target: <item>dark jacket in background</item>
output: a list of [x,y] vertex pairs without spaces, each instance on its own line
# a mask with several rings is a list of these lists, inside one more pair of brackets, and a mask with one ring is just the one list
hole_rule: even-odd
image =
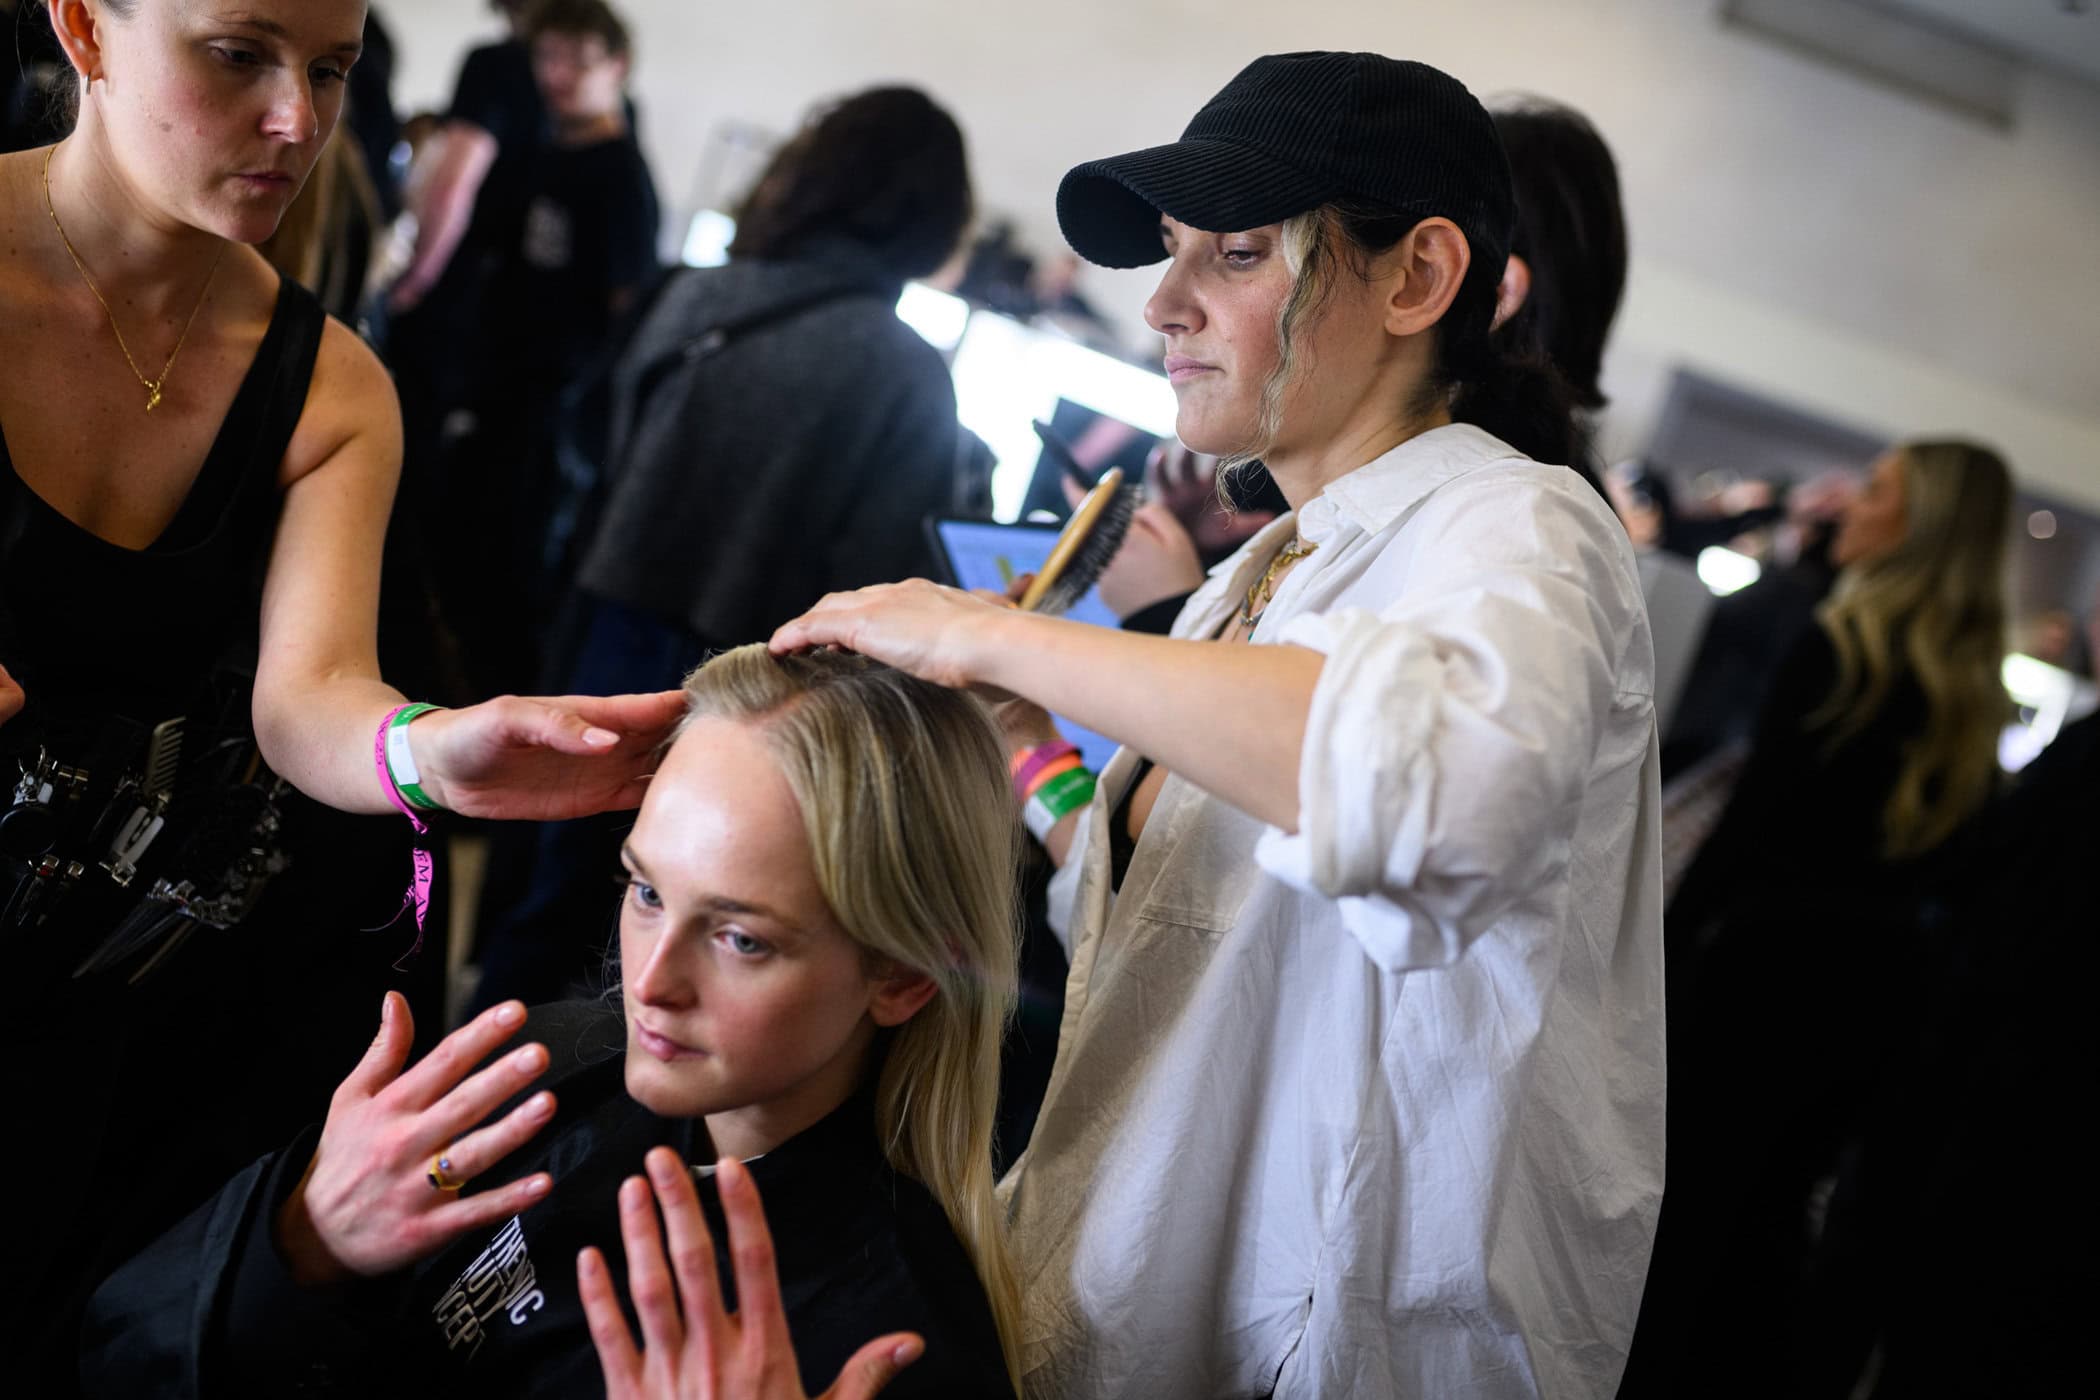
[[602,516],[577,578],[586,594],[669,619],[719,647],[761,640],[829,592],[934,573],[922,519],[974,506],[983,493],[980,444],[957,423],[952,382],[941,356],[894,313],[903,282],[856,245],[838,241],[788,261],[745,260],[677,273],[644,319],[615,372],[612,440]]
[[1883,809],[1900,773],[1905,747],[1922,733],[1928,715],[1924,693],[1908,672],[1897,675],[1879,712],[1841,743],[1808,722],[1831,696],[1838,674],[1836,651],[1821,625],[1809,625],[1774,679],[1752,752],[1721,821],[1693,863],[1665,915],[1669,1047],[1669,1173],[1651,1270],[1619,1400],[1698,1394],[1715,1399],[1795,1394],[1802,1361],[1784,1341],[1818,1262],[1817,1193],[1864,1133],[1873,1106],[1903,1067],[1922,1015],[1924,947],[1945,909],[1936,891],[1968,845],[1960,833],[1925,857],[1892,862],[1883,855]]
[[[702,1164],[714,1160],[701,1122],[658,1118],[625,1094],[621,1013],[604,1003],[566,1003],[536,1009],[516,1040],[547,1045],[551,1069],[538,1085],[557,1093],[558,1116],[527,1145],[467,1190],[490,1189],[543,1169],[555,1178],[553,1194],[508,1222],[470,1232],[431,1258],[387,1278],[322,1290],[300,1288],[275,1245],[270,1224],[310,1161],[318,1130],[245,1170],[195,1213],[118,1271],[96,1294],[81,1352],[87,1394],[100,1397],[316,1396],[517,1400],[570,1400],[604,1393],[576,1284],[576,1256],[585,1244],[601,1248],[625,1301],[629,1298],[617,1211],[617,1187],[661,1143]],[[919,1332],[928,1349],[884,1394],[902,1397],[1010,1397],[993,1319],[976,1272],[940,1207],[920,1183],[895,1174],[881,1155],[868,1098],[859,1097],[750,1165],[773,1234],[782,1299],[805,1389],[827,1386],[857,1348],[890,1330]],[[736,1301],[726,1228],[711,1174],[696,1182],[715,1245],[726,1306]]]

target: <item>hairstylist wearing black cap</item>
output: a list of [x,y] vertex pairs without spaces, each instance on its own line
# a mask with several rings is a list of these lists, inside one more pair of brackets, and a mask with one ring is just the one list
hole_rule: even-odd
[[[1054,893],[1073,961],[1056,1068],[1030,1147],[1006,1184],[1025,1297],[1024,1365],[1031,1391],[1062,1396],[1611,1396],[1641,1293],[1662,1175],[1661,924],[1651,646],[1629,543],[1602,500],[1567,467],[1567,403],[1546,370],[1498,362],[1489,334],[1514,222],[1509,174],[1489,116],[1458,82],[1431,68],[1367,54],[1306,53],[1257,59],[1199,112],[1180,142],[1075,168],[1058,193],[1063,230],[1079,253],[1110,266],[1167,262],[1146,315],[1163,337],[1189,448],[1263,460],[1293,507],[1209,579],[1164,639],[1041,618],[923,583],[837,595],[775,636],[774,647],[848,646],[945,683],[1013,694],[1125,741],[1080,811],[1030,813],[1063,867]],[[1046,740],[1038,712],[1015,705],[1008,730]],[[1017,778],[1057,762],[1023,752]]]

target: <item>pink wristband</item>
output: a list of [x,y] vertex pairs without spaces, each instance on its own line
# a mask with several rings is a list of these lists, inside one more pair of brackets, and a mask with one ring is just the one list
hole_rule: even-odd
[[[413,910],[417,929],[417,942],[403,957],[402,962],[420,949],[429,907],[433,882],[433,860],[430,852],[419,845],[412,850],[412,878],[403,899],[402,910]],[[381,722],[375,738],[375,766],[383,789],[391,802],[410,822],[418,836],[428,835],[429,829],[400,793],[386,762],[386,735],[392,720],[410,706],[402,705],[390,711]]]
[[1067,741],[1060,739],[1033,748],[1016,755],[1012,774],[1013,786],[1018,798],[1025,801],[1030,791],[1032,782],[1040,772],[1052,762],[1064,756],[1078,753],[1076,746]]

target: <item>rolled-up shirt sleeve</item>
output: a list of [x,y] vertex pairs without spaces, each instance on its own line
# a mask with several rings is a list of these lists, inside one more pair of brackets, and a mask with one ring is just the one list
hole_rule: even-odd
[[1556,489],[1498,492],[1489,476],[1434,503],[1443,518],[1411,562],[1397,600],[1380,611],[1346,608],[1292,618],[1277,640],[1324,653],[1300,761],[1297,832],[1267,831],[1256,850],[1263,869],[1296,887],[1339,900],[1345,925],[1374,961],[1390,972],[1448,964],[1510,907],[1566,870],[1583,791],[1616,694],[1615,669],[1626,627],[1639,621],[1639,590],[1606,532],[1618,527],[1597,505]]

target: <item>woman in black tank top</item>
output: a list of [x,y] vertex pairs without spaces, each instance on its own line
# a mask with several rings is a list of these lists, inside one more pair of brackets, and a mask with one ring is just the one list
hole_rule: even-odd
[[[357,898],[395,867],[331,890],[299,843],[349,850],[320,806],[373,816],[394,810],[373,750],[382,720],[404,702],[380,677],[375,653],[379,562],[401,456],[392,384],[366,347],[247,247],[270,235],[332,131],[366,16],[363,0],[254,0],[222,15],[164,0],[50,0],[50,19],[82,82],[77,130],[57,148],[0,157],[0,596],[0,941],[16,990],[0,1061],[13,1147],[1,1169],[14,1211],[0,1297],[0,1346],[33,1395],[70,1394],[79,1305],[98,1274],[202,1194],[270,1103],[288,1062],[350,1063],[360,1042],[309,1009],[341,972],[328,934],[384,922],[395,910]],[[417,717],[408,733],[424,796],[474,816],[553,818],[636,804],[654,749],[680,711],[676,693],[605,700],[505,700]],[[354,946],[359,958],[391,959],[409,940],[398,933]],[[289,843],[303,862],[258,905]]]

